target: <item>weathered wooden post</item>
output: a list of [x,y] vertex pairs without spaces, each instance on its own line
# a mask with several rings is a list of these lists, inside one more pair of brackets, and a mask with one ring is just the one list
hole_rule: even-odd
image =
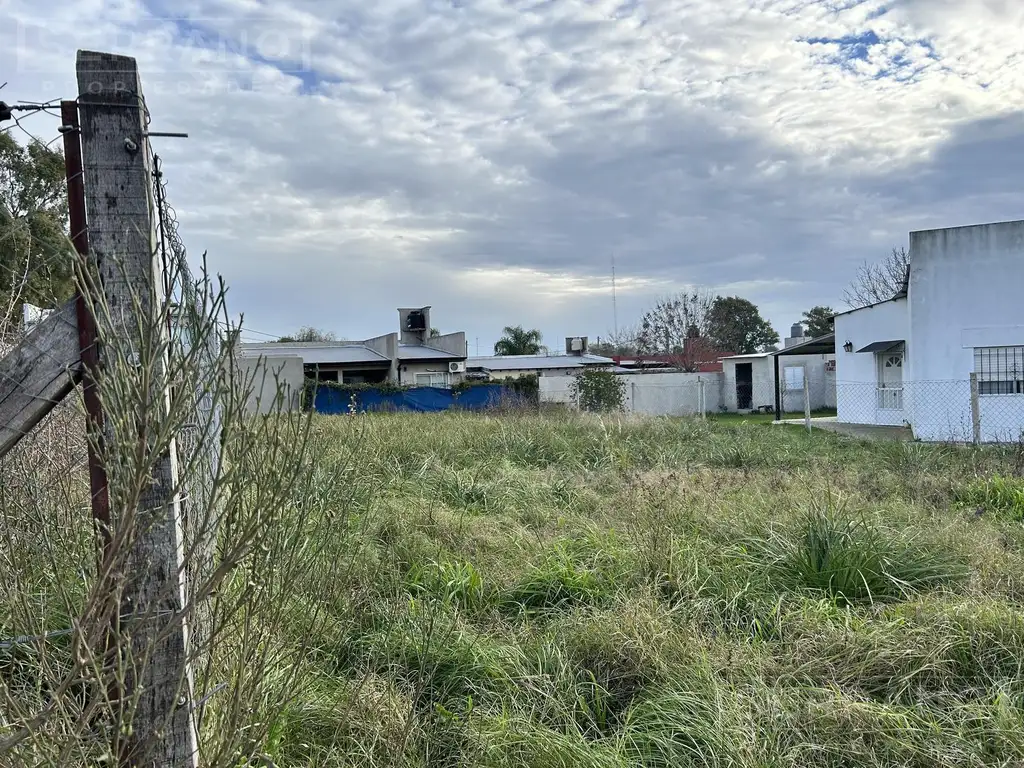
[[[155,459],[151,481],[141,494],[137,510],[117,509],[114,498],[111,515],[114,532],[128,519],[135,528],[120,579],[123,585],[119,634],[131,647],[121,649],[127,665],[123,702],[134,715],[118,757],[124,765],[169,768],[193,768],[198,765],[197,736],[192,715],[192,679],[189,661],[188,621],[183,613],[187,592],[183,553],[175,442],[167,452]],[[155,245],[152,165],[146,132],[146,112],[138,70],[134,58],[79,50],[77,61],[82,151],[89,239],[111,333],[128,349],[127,359],[142,359],[142,344],[155,342],[148,334],[167,333],[156,320],[160,310],[158,286],[162,285]],[[157,423],[166,415],[169,396],[159,370],[146,406],[140,409],[139,420]],[[104,351],[99,348],[99,369],[105,369]],[[104,434],[110,436],[114,425],[105,423]]]

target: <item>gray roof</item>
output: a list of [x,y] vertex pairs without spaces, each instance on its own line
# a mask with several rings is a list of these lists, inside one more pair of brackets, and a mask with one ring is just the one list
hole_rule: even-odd
[[512,356],[500,356],[472,357],[467,359],[467,368],[479,368],[495,371],[508,371],[573,368],[588,366],[614,366],[614,361],[609,358],[593,355],[574,356],[568,355],[549,356],[545,355],[516,355]]
[[279,356],[294,356],[301,357],[304,364],[345,364],[368,363],[390,363],[388,358],[361,344],[290,343],[273,343],[240,344],[240,352],[243,357],[255,357],[263,355],[270,357]]
[[398,357],[401,360],[461,360],[465,359],[465,355],[459,355],[421,345],[417,345],[399,344]]
[[803,342],[778,351],[772,354],[775,356],[786,356],[822,354],[834,354],[836,350],[835,347],[835,333],[810,338]]

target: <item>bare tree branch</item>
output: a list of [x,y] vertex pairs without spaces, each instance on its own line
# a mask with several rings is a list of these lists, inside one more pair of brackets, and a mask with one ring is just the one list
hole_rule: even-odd
[[889,255],[881,261],[876,263],[866,262],[859,267],[856,276],[844,293],[844,302],[851,308],[858,308],[890,300],[896,296],[903,288],[910,261],[910,253],[903,247],[894,247]]

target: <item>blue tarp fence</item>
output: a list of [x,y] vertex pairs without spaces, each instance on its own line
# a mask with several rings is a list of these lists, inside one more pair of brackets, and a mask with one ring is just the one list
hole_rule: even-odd
[[459,391],[437,388],[421,387],[398,391],[384,391],[372,389],[349,390],[326,386],[317,388],[313,401],[313,407],[316,412],[326,415],[373,411],[391,411],[439,412],[451,409],[479,410],[527,402],[522,394],[501,385],[478,385]]

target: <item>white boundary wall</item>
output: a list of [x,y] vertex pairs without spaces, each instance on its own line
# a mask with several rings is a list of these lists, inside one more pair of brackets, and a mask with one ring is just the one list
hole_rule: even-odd
[[[700,412],[702,395],[704,412],[713,413],[720,409],[723,374],[720,373],[674,373],[625,374],[618,377],[624,384],[625,408],[626,412],[657,416],[675,416],[690,415]],[[572,376],[545,377],[539,379],[540,402],[574,405],[571,395]]]

